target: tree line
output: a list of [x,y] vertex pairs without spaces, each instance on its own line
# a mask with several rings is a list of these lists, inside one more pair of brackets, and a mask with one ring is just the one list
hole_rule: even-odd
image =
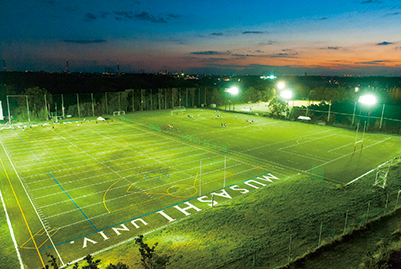
[[[223,87],[162,88],[158,89],[128,89],[118,92],[110,92],[75,94],[52,94],[44,88],[36,87],[28,88],[16,95],[12,88],[8,88],[3,97],[3,114],[7,116],[9,110],[13,122],[34,122],[48,120],[56,117],[83,117],[111,115],[116,111],[123,111],[128,112],[170,109],[180,106],[189,107],[209,107],[211,103],[220,106],[225,106],[235,104],[266,102],[270,102],[272,115],[278,115],[287,109],[285,100],[280,97],[280,90],[273,87],[267,87],[264,83],[241,88],[239,94],[234,96],[227,92],[227,88]],[[333,104],[340,103],[356,103],[360,93],[350,89],[339,86],[334,88],[322,86],[311,89],[302,85],[291,85],[294,100],[317,100]],[[386,92],[376,92],[382,102],[397,103],[401,98],[401,88]]]

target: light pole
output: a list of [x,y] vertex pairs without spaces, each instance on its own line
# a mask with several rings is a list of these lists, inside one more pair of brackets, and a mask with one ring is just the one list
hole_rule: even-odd
[[[377,101],[376,96],[375,96],[371,94],[368,94],[360,96],[358,102],[359,102],[370,107],[374,105]],[[370,109],[368,112],[367,130],[368,130],[370,114]],[[384,108],[383,109],[384,111]]]
[[[237,95],[239,91],[238,87],[234,87],[236,86],[232,87],[228,89],[225,90],[225,92],[227,92],[231,94],[232,96],[236,96]],[[233,110],[235,110],[234,101],[233,102]],[[230,109],[230,103],[229,105],[229,111]],[[229,100],[228,100],[229,102],[231,101]]]
[[280,97],[286,101],[286,107],[285,114],[285,118],[287,118],[290,116],[288,115],[287,114],[287,113],[289,109],[289,101],[292,97],[293,95],[291,90],[284,90],[280,93]]

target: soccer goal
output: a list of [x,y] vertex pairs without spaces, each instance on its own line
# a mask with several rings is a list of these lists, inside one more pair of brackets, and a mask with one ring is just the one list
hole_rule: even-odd
[[113,114],[113,116],[120,115],[125,115],[125,111],[114,111]]
[[364,123],[364,127],[361,135],[360,133],[361,131],[359,129],[359,124],[358,122],[356,132],[355,136],[354,151],[355,153],[357,145],[357,144],[361,143],[361,150],[363,149],[363,145],[364,137],[366,129],[366,120]]
[[387,177],[389,172],[388,170],[378,170],[377,174],[376,172],[375,185],[383,188],[384,190],[387,181]]
[[398,156],[378,167],[378,172],[376,173],[375,184],[375,185],[380,187],[385,188],[387,181],[387,177],[391,167],[394,165],[398,165],[398,164],[400,161],[400,156]]
[[177,107],[173,107],[173,111],[172,109],[171,113],[172,117],[175,113],[176,115],[178,114],[185,114],[186,108],[183,106],[179,106]]

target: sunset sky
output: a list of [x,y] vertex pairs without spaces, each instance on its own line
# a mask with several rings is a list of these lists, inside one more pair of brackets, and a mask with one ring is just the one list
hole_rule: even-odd
[[182,0],[138,0],[95,1],[83,0],[1,0],[0,19],[0,57],[5,59],[7,71],[65,71],[67,59],[70,72],[103,72],[106,67],[116,71],[119,64],[121,72],[158,72],[167,70],[171,72],[263,75],[273,73],[281,75],[338,75],[370,75],[401,76],[401,2],[397,0],[340,0],[334,1],[318,0],[248,1],[206,0],[202,1]]

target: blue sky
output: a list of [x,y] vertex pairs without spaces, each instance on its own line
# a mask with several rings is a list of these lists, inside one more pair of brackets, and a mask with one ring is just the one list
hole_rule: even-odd
[[318,1],[314,0],[306,1],[285,0],[281,1],[228,1],[224,0],[208,1],[165,1],[157,0],[139,1],[37,0],[2,0],[0,34],[0,57],[5,58],[7,70],[26,71],[64,71],[68,59],[70,71],[102,72],[107,67],[115,70],[119,64],[121,72],[158,72],[167,70],[171,72],[230,74],[265,74],[273,72],[284,75],[302,75],[306,72],[311,75],[372,75],[401,76],[401,2],[393,0]]

